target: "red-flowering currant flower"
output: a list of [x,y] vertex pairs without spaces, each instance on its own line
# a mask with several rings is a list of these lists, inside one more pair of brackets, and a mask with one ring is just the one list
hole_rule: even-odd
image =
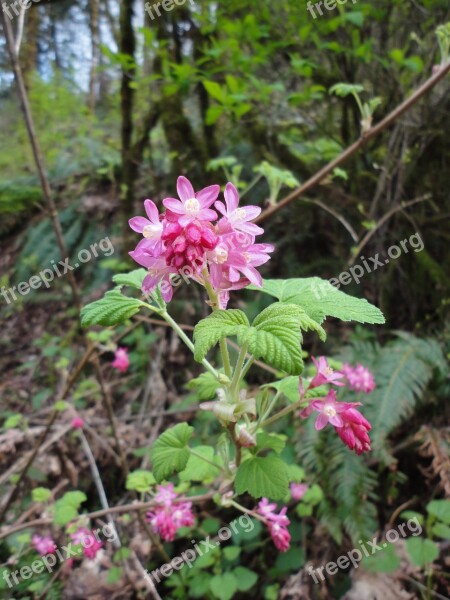
[[71,425],[73,429],[82,429],[84,425],[84,422],[82,418],[78,416],[77,416],[71,421]]
[[129,362],[128,349],[119,347],[116,351],[114,360],[111,364],[112,367],[117,369],[123,373],[124,373],[128,370],[130,361]]
[[173,491],[174,484],[170,483],[165,486],[158,486],[158,490],[154,499],[158,503],[153,510],[147,513],[147,520],[150,524],[154,533],[158,534],[165,541],[174,541],[177,530],[183,527],[193,527],[195,518],[191,509],[192,503],[179,498],[177,493]]
[[302,499],[310,487],[306,484],[298,483],[291,483],[290,486],[290,492],[293,500],[298,501]]
[[177,188],[180,199],[166,198],[163,202],[166,211],[158,216],[156,206],[149,199],[144,203],[148,218],[136,217],[130,220],[130,227],[145,236],[130,254],[137,263],[149,270],[143,282],[143,292],[150,294],[160,285],[162,297],[168,303],[173,295],[171,279],[175,274],[192,279],[204,286],[209,281],[218,297],[220,308],[226,308],[230,291],[244,288],[251,283],[262,287],[262,277],[256,269],[269,260],[269,255],[274,249],[272,245],[255,243],[256,236],[261,234],[264,230],[250,222],[262,211],[258,206],[238,207],[239,197],[236,188],[229,183],[224,192],[225,202],[216,202],[215,206],[221,214],[221,219],[210,207],[217,199],[220,189],[217,185],[209,186],[196,194],[189,180],[184,177],[178,177]]
[[369,369],[360,364],[355,367],[353,367],[348,364],[343,364],[342,371],[347,380],[350,389],[356,392],[360,392],[371,393],[375,387],[375,381],[373,375]]
[[317,411],[319,413],[315,422],[315,427],[318,431],[324,428],[329,423],[336,427],[342,427],[344,423],[340,414],[352,407],[361,405],[361,403],[356,403],[338,402],[336,399],[336,394],[335,390],[330,390],[325,398],[316,399],[311,401],[308,407],[303,410],[300,415],[303,419],[311,415],[313,411]]
[[342,427],[335,427],[337,433],[341,439],[348,447],[359,455],[364,452],[371,451],[370,440],[368,433],[371,429],[370,423],[354,408],[351,408],[340,414],[344,424]]
[[314,389],[312,388],[318,387],[324,384],[333,384],[337,386],[344,386],[345,382],[338,381],[345,376],[339,371],[334,371],[328,364],[326,357],[322,356],[317,360],[312,356],[312,360],[315,365],[317,369],[317,373],[311,381],[309,385],[309,389]]
[[32,545],[41,556],[44,556],[48,554],[54,554],[57,548],[55,543],[50,536],[41,536],[37,534],[34,534],[31,539]]
[[92,531],[85,527],[79,527],[75,532],[70,535],[71,538],[74,543],[82,545],[83,549],[83,553],[86,558],[93,560],[96,556],[99,551],[103,546],[102,542],[98,540]]
[[289,549],[291,536],[287,527],[290,523],[290,520],[286,517],[287,507],[283,507],[277,515],[274,511],[278,506],[274,503],[270,503],[267,498],[262,498],[255,511],[264,518],[270,534],[275,545],[280,552],[285,552]]

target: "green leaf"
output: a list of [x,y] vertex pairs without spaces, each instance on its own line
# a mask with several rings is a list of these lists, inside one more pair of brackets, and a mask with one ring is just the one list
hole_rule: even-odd
[[406,540],[407,550],[412,562],[416,566],[421,567],[432,562],[439,557],[439,549],[437,545],[429,539],[425,539],[418,537],[411,537]]
[[298,466],[299,465],[292,464],[288,465],[289,481],[298,483],[302,481],[303,480],[305,476],[305,472],[303,468]]
[[153,464],[153,473],[157,481],[160,482],[169,476],[174,472],[182,471],[187,465],[190,455],[187,445],[193,434],[194,429],[185,423],[182,423],[170,428],[160,435],[153,447],[151,453]]
[[289,479],[287,466],[281,459],[272,456],[266,457],[261,457],[253,456],[241,463],[236,474],[235,485],[236,493],[242,494],[248,491],[254,498],[265,497],[275,500],[280,500],[284,498],[288,492]]
[[188,389],[195,391],[200,401],[201,400],[209,400],[215,398],[217,394],[216,393],[221,384],[213,374],[209,372],[205,372],[198,377],[190,381],[187,385]]
[[23,419],[23,415],[18,413],[16,414],[10,415],[5,421],[3,424],[3,429],[7,430],[10,429],[16,428],[22,420]]
[[303,502],[312,506],[316,506],[323,498],[323,492],[319,485],[313,484],[306,492],[302,499]]
[[223,549],[223,553],[226,560],[231,561],[229,562],[236,560],[239,556],[241,552],[241,548],[238,546],[228,546]]
[[337,83],[330,88],[329,91],[330,94],[335,94],[341,97],[345,97],[352,94],[356,94],[360,93],[364,91],[364,87],[359,84]]
[[301,547],[297,547],[293,546],[288,551],[278,555],[275,566],[279,570],[282,572],[296,571],[298,572],[305,562],[305,558],[304,553]]
[[313,508],[310,504],[305,504],[301,502],[297,505],[296,510],[297,513],[300,517],[304,517],[311,516],[313,512]]
[[268,307],[257,316],[251,327],[238,329],[238,340],[241,345],[247,342],[249,352],[256,358],[262,358],[271,365],[292,375],[300,374],[303,369],[301,346],[302,337],[300,329],[301,325],[298,316],[299,308],[293,305],[287,306],[285,312],[280,302]]
[[262,431],[257,434],[256,438],[257,444],[256,448],[258,451],[264,449],[272,449],[278,454],[280,454],[284,448],[286,444],[286,436],[278,434]]
[[237,589],[243,592],[247,591],[253,587],[256,583],[258,579],[258,575],[253,571],[245,567],[240,566],[234,569],[233,573],[236,578],[237,582]]
[[119,288],[107,292],[103,298],[87,305],[81,311],[81,323],[83,327],[88,327],[94,325],[110,326],[125,322],[140,310],[144,303],[138,299],[126,297],[121,293]]
[[432,500],[426,507],[428,513],[434,516],[439,520],[448,525],[450,524],[450,500]]
[[32,490],[32,498],[34,502],[44,502],[48,501],[51,496],[51,490],[48,489],[43,487],[38,487]]
[[279,302],[271,305],[263,311],[257,316],[252,325],[256,326],[263,320],[271,319],[276,317],[296,319],[301,329],[305,331],[315,331],[319,336],[322,341],[326,341],[326,332],[316,321],[308,316],[305,310],[296,304],[291,304]]
[[450,540],[450,526],[447,525],[443,523],[436,523],[432,528],[432,532],[434,536],[445,539]]
[[[218,475],[221,472],[212,465],[206,462],[197,456],[190,454],[186,468],[179,473],[180,481],[203,481]],[[192,449],[197,454],[214,463],[214,448],[207,446],[198,446]]]
[[111,585],[117,583],[121,578],[123,573],[122,568],[116,566],[112,566],[108,571],[107,576],[107,583]]
[[263,387],[270,387],[275,389],[284,394],[290,402],[294,403],[299,401],[300,397],[299,390],[299,376],[290,376],[285,378],[284,378],[279,381],[264,385]]
[[195,328],[194,333],[195,352],[194,356],[196,361],[201,362],[205,357],[208,351],[224,337],[236,335],[240,328],[249,328],[249,322],[245,314],[240,310],[231,309],[229,310],[219,310],[214,312],[206,318],[200,321]]
[[[264,280],[261,291],[279,299],[280,302],[299,305],[303,308],[309,317],[318,323],[322,323],[327,316],[335,317],[344,321],[355,321],[360,323],[383,324],[385,320],[380,310],[363,299],[352,297],[339,290],[327,281],[316,277],[310,278],[297,278],[286,280]],[[260,289],[252,287],[256,290]]]
[[150,471],[142,470],[136,470],[130,473],[129,472],[126,482],[126,490],[134,490],[142,493],[144,492],[148,492],[150,488],[156,481],[153,475]]
[[140,268],[125,274],[117,274],[112,277],[113,281],[119,286],[127,286],[135,288],[141,291],[143,281],[147,273],[147,269]]
[[237,589],[237,582],[236,578],[233,574],[229,573],[223,573],[225,574],[216,575],[210,579],[210,589],[214,596],[220,600],[231,600],[234,596]]
[[227,93],[225,89],[220,86],[217,82],[211,81],[204,81],[203,84],[206,90],[210,96],[222,103],[226,102]]
[[398,569],[402,562],[396,553],[393,545],[387,545],[385,548],[368,557],[364,557],[361,564],[369,571],[372,572],[390,573]]
[[78,511],[82,503],[87,500],[87,496],[83,492],[77,491],[74,491],[65,493],[62,498],[56,501],[54,505],[54,522],[58,525],[65,525],[78,517]]

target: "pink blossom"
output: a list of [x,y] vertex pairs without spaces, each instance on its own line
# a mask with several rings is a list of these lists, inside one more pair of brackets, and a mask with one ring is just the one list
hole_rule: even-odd
[[307,491],[308,491],[309,487],[307,484],[295,483],[291,483],[290,486],[290,490],[292,498],[292,499],[297,501],[301,500]]
[[262,498],[255,511],[260,514],[265,520],[270,534],[275,545],[280,552],[284,552],[289,549],[291,536],[287,527],[290,523],[290,520],[286,517],[287,507],[283,507],[278,514],[274,512],[278,506],[274,503],[270,503],[267,498]]
[[205,286],[211,284],[218,298],[221,309],[227,307],[230,291],[242,289],[251,283],[261,288],[263,279],[257,269],[269,260],[269,255],[274,249],[272,245],[255,243],[256,236],[264,231],[250,221],[259,215],[261,209],[256,206],[238,208],[239,198],[236,188],[231,184],[227,185],[224,193],[225,203],[216,201],[216,208],[223,216],[214,224],[219,215],[209,208],[217,199],[220,189],[217,185],[210,186],[195,194],[192,184],[184,177],[178,177],[177,189],[180,199],[166,198],[163,202],[166,211],[159,216],[155,204],[149,200],[144,201],[148,218],[136,217],[130,220],[130,227],[145,236],[130,254],[137,263],[149,270],[143,282],[143,292],[150,294],[159,286],[164,300],[169,303],[173,295],[172,278],[176,275],[192,279]]
[[325,398],[316,399],[311,401],[308,407],[305,408],[300,414],[301,418],[306,418],[311,415],[313,411],[317,411],[319,413],[315,422],[315,426],[316,430],[321,430],[329,423],[336,427],[342,427],[344,424],[341,413],[354,406],[359,406],[361,403],[354,403],[338,402],[336,399],[336,394],[335,390],[330,390]]
[[70,535],[71,538],[74,543],[83,547],[83,553],[85,557],[94,560],[99,550],[102,548],[103,544],[94,534],[94,532],[85,527],[79,527],[75,532]]
[[336,427],[336,431],[341,439],[351,450],[355,451],[357,455],[371,450],[370,441],[368,433],[371,429],[370,423],[354,408],[350,408],[341,414],[341,417],[344,423],[342,427]]
[[128,349],[119,347],[115,353],[115,360],[111,363],[112,367],[117,369],[123,373],[127,371],[129,367],[129,362]]
[[71,425],[73,429],[82,429],[84,425],[84,422],[82,418],[78,416],[77,416],[71,421]]
[[193,220],[213,221],[217,218],[217,214],[209,208],[217,198],[221,188],[217,185],[213,185],[206,188],[195,194],[192,184],[186,177],[180,176],[177,182],[177,192],[181,201],[173,198],[168,198],[163,201],[163,205],[172,212],[179,216],[178,223],[184,227]]
[[56,544],[50,536],[41,536],[37,534],[33,534],[31,541],[33,546],[40,555],[44,556],[48,554],[54,554],[56,551]]
[[343,364],[342,371],[348,382],[350,389],[356,392],[360,392],[371,393],[375,387],[375,381],[373,375],[369,369],[360,364],[358,364],[355,368],[348,364]]
[[193,527],[195,519],[192,509],[192,503],[179,498],[177,493],[173,491],[173,484],[170,483],[165,486],[158,486],[158,490],[155,496],[156,505],[153,510],[147,513],[147,520],[150,524],[154,533],[158,534],[164,541],[173,541],[178,530],[182,527]]
[[326,358],[322,356],[317,361],[313,356],[312,359],[317,369],[317,373],[311,381],[308,388],[312,389],[318,387],[324,384],[333,384],[337,386],[345,386],[344,382],[338,381],[344,377],[343,373],[334,370],[329,366]]

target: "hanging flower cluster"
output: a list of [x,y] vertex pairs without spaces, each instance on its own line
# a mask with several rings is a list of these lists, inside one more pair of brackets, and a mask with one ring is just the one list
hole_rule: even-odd
[[[336,399],[336,391],[331,389],[325,398],[311,399],[309,404],[300,414],[302,418],[308,418],[315,410],[318,414],[315,423],[316,430],[321,430],[329,423],[334,427],[341,440],[358,455],[364,452],[370,451],[370,439],[368,433],[371,429],[371,425],[355,407],[361,406],[361,402],[341,402]],[[333,384],[337,386],[346,385],[339,380],[345,377],[343,372],[335,371],[329,366],[325,357],[320,357],[318,361],[313,357],[313,361],[318,371],[309,384],[308,391],[324,384]],[[369,370],[360,365],[350,373],[348,364],[345,375],[349,383],[350,390],[361,391],[362,380],[365,386],[365,390],[372,391],[375,385],[373,376]],[[300,379],[299,390],[302,399],[305,393]],[[350,384],[349,374],[353,378]],[[370,379],[372,387],[367,384]]]
[[289,550],[291,537],[288,528],[290,521],[286,515],[287,507],[283,507],[277,515],[274,511],[277,507],[276,503],[270,503],[267,498],[262,498],[257,507],[256,512],[261,515],[264,519],[268,528],[269,532],[276,547],[280,552],[285,552]]
[[128,370],[130,362],[127,348],[119,347],[115,352],[114,360],[111,364],[112,367],[118,370],[123,373],[124,373]]
[[174,541],[177,530],[183,527],[190,527],[194,525],[195,519],[192,510],[192,503],[187,501],[180,501],[178,494],[173,490],[174,484],[169,482],[166,486],[158,485],[158,491],[154,498],[157,504],[153,510],[147,513],[147,520],[150,524],[154,533],[158,534],[165,541]]
[[97,538],[92,531],[85,527],[79,527],[75,532],[70,535],[71,538],[75,544],[81,544],[83,548],[83,555],[87,558],[93,560],[104,544],[99,540]]
[[[131,228],[144,237],[130,254],[137,263],[149,270],[143,282],[143,292],[152,293],[160,283],[162,296],[167,303],[174,294],[170,276],[178,275],[194,280],[203,285],[211,285],[217,296],[221,308],[226,308],[231,290],[241,289],[251,284],[262,287],[262,278],[257,268],[269,260],[269,253],[275,249],[269,244],[255,243],[256,236],[262,234],[264,230],[251,222],[262,210],[256,206],[239,207],[239,196],[235,186],[228,182],[224,194],[225,202],[217,201],[220,190],[218,185],[209,186],[196,193],[189,180],[181,175],[177,182],[177,191],[180,199],[167,198],[162,201],[166,211],[161,215],[152,200],[145,200],[144,205],[147,217],[134,217],[129,222]],[[211,209],[212,204],[217,211]]]
[[56,544],[50,536],[41,536],[37,534],[33,534],[31,541],[32,545],[38,553],[42,556],[49,554],[54,554],[56,550]]
[[342,367],[342,371],[348,383],[349,388],[354,391],[357,392],[371,393],[375,387],[375,381],[373,375],[369,369],[360,364],[355,367],[353,367],[348,364],[344,364]]

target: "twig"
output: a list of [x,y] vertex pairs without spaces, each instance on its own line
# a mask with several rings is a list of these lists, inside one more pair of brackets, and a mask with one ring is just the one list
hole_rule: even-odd
[[450,70],[450,61],[446,65],[441,65],[438,71],[421,85],[411,96],[398,106],[394,110],[375,126],[370,129],[337,157],[325,166],[303,184],[280,201],[275,205],[271,206],[260,214],[255,223],[263,221],[285,206],[303,195],[318,184],[337,167],[343,163],[365,145],[368,140],[376,136],[389,126],[407,111],[435,86],[439,81],[445,77]]

